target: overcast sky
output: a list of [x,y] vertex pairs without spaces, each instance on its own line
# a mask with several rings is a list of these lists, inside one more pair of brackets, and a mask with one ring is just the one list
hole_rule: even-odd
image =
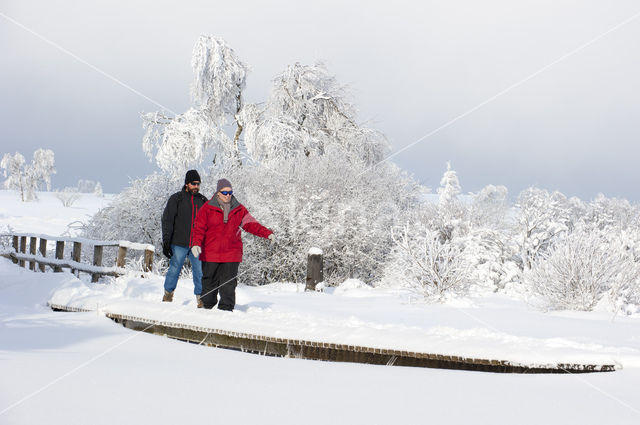
[[[0,67],[0,154],[19,151],[29,158],[38,147],[54,149],[58,173],[53,178],[54,187],[74,186],[78,179],[100,180],[106,192],[120,192],[133,177],[142,177],[157,168],[143,155],[141,113],[159,110],[156,105],[68,55],[6,18],[11,18],[167,108],[180,113],[190,107],[191,51],[200,33],[223,37],[252,70],[247,82],[246,102],[261,102],[268,96],[272,78],[290,64],[323,61],[340,82],[350,86],[362,120],[385,133],[396,152],[492,98],[493,100],[395,156],[392,160],[435,190],[449,160],[457,172],[464,192],[476,191],[488,184],[505,185],[512,196],[531,185],[591,200],[598,193],[640,201],[640,145],[640,17],[635,18],[582,49],[576,49],[640,13],[638,1],[538,0],[446,0],[362,2],[249,1],[58,1],[0,0]],[[528,77],[571,52],[569,56],[524,82]]]

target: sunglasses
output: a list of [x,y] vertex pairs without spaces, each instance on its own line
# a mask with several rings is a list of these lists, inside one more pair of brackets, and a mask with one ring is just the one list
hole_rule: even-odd
[[227,195],[232,195],[233,193],[232,189],[231,191],[220,191],[221,194],[226,196]]
[[196,186],[200,186],[201,183],[199,182],[192,182],[188,184],[191,184],[189,185]]

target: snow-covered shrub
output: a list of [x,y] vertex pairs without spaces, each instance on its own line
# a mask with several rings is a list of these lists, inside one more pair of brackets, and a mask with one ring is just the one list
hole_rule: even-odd
[[564,195],[557,191],[552,193],[538,188],[528,188],[519,194],[516,206],[517,210],[516,225],[516,243],[518,244],[520,269],[525,271],[531,269],[539,254],[549,247],[552,241],[561,234],[569,230],[571,222],[571,204]]
[[37,200],[36,190],[42,189],[51,190],[51,175],[56,173],[54,166],[55,160],[53,151],[46,149],[39,149],[34,152],[32,162],[27,165],[23,155],[17,152],[13,155],[9,154],[5,154],[0,162],[0,168],[4,169],[4,177],[7,178],[4,183],[5,188],[12,190],[17,190],[20,194],[22,201],[30,201]]
[[157,172],[141,179],[133,180],[128,188],[116,196],[108,206],[98,211],[91,219],[84,230],[83,236],[100,240],[126,240],[137,242],[154,244],[156,248],[156,253],[161,253],[161,216],[169,195],[181,189],[183,182],[179,179],[173,179],[166,174]]
[[78,188],[74,187],[66,187],[61,191],[56,191],[55,195],[57,199],[59,199],[64,207],[69,207],[73,205],[77,200],[81,198],[81,194],[79,192]]
[[640,267],[626,251],[620,238],[608,239],[605,233],[592,230],[577,230],[555,240],[550,247],[524,276],[526,284],[545,309],[592,310],[607,293],[612,303],[616,304],[621,297],[633,298],[637,289],[640,276]]
[[450,295],[463,295],[467,293],[471,283],[470,279],[471,267],[467,257],[463,253],[465,247],[454,240],[442,240],[440,232],[429,229],[422,223],[414,223],[406,225],[392,234],[396,247],[390,256],[383,281],[383,285],[409,288],[430,300],[441,300]]
[[463,253],[472,265],[471,276],[470,280],[480,286],[493,288],[494,292],[504,289],[507,283],[520,280],[520,270],[514,257],[517,253],[517,248],[510,234],[506,229],[494,230],[482,227],[472,229],[463,241],[464,249]]
[[278,236],[274,248],[264,241],[253,237],[245,237],[245,264],[241,267],[248,281],[259,283],[277,280],[292,281],[304,281],[306,266],[306,253],[310,247],[319,246],[324,252],[324,279],[330,286],[353,276],[370,283],[380,278],[393,244],[389,230],[393,226],[406,220],[407,213],[417,204],[420,187],[394,165],[387,164],[371,171],[364,163],[350,162],[340,149],[319,155],[313,153],[308,157],[303,153],[297,158],[283,158],[274,168],[257,165],[231,169],[227,175],[233,186],[236,196],[262,224],[272,229]]
[[507,283],[519,280],[519,269],[516,260],[518,249],[513,231],[514,227],[512,210],[507,199],[508,193],[506,187],[489,185],[473,196],[469,209],[469,233],[465,243],[465,253],[473,263],[472,281],[484,286],[491,284],[496,291],[504,288]]

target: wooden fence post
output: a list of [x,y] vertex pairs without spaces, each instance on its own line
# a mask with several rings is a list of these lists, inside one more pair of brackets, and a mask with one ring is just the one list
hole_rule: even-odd
[[[46,257],[47,243],[47,239],[41,238],[40,237],[40,241],[39,250],[42,257]],[[44,273],[45,271],[45,264],[41,262],[40,264],[39,262],[39,267],[40,271]]]
[[[93,265],[96,266],[102,266],[103,246],[98,245],[94,245],[94,250]],[[99,273],[92,273],[92,280],[91,280],[93,283],[98,282],[100,275]]]
[[144,252],[144,264],[143,271],[148,272],[152,271],[152,267],[154,251],[152,250],[146,249]]
[[[16,253],[20,252],[19,251],[19,237],[17,236],[13,236],[13,247]],[[18,264],[18,260],[14,258],[12,260],[14,264]]]
[[311,248],[308,253],[306,284],[305,290],[311,291],[315,290],[317,284],[323,281],[323,251],[319,248]]
[[[20,252],[24,254],[25,252],[26,254],[26,236],[21,236],[20,239]],[[20,261],[19,259],[19,266],[24,268],[25,266],[25,260],[21,259]]]
[[[29,252],[30,254],[35,256],[36,254],[37,237],[30,237],[30,243]],[[29,269],[33,271],[35,271],[36,262],[35,259],[34,260],[30,260],[30,264]]]
[[124,268],[126,264],[126,260],[127,248],[123,246],[119,246],[118,249],[116,260],[116,267]]
[[[74,242],[72,254],[72,260],[79,263],[81,259],[81,243],[79,242]],[[75,269],[72,269],[72,273],[79,275],[79,270]]]
[[[56,249],[55,258],[59,260],[63,260],[64,258],[64,250],[65,242],[63,241],[56,241]],[[54,272],[62,272],[62,267],[57,265],[55,266],[54,267]]]

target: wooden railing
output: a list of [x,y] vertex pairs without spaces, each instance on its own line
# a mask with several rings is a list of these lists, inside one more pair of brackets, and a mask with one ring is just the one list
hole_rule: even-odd
[[[63,268],[69,268],[74,275],[83,272],[92,274],[92,282],[97,282],[100,276],[118,276],[125,273],[127,251],[144,251],[143,271],[151,271],[154,252],[154,245],[120,241],[99,241],[81,238],[60,237],[25,233],[13,233],[8,235],[12,240],[13,251],[1,255],[8,258],[21,267],[25,267],[28,261],[30,270],[45,272],[46,266],[50,266],[54,272],[62,272]],[[104,247],[118,247],[114,266],[103,266],[103,257]],[[92,264],[83,263],[81,254],[83,245],[93,246],[93,259]],[[56,241],[55,258],[47,257],[47,243]],[[65,259],[65,249],[71,246],[71,255]],[[29,241],[28,248],[27,254],[27,240]]]

